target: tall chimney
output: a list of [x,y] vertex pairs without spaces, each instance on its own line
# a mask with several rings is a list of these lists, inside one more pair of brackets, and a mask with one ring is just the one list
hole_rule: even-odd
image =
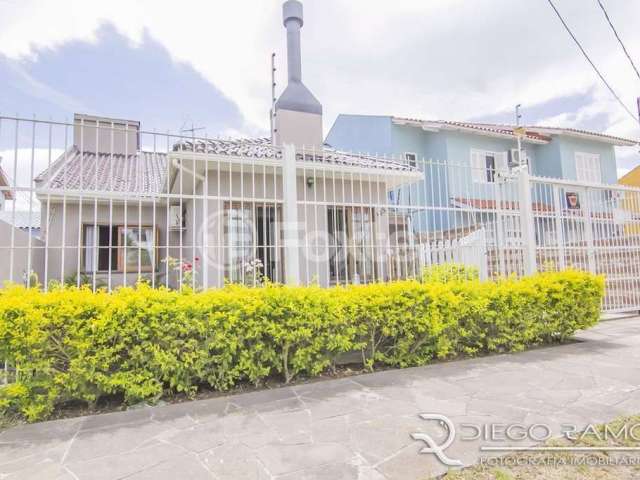
[[287,0],[283,5],[283,23],[287,31],[288,85],[276,103],[275,108],[276,119],[275,117],[276,129],[275,135],[276,145],[291,144],[298,146],[319,147],[323,144],[322,117],[322,106],[319,102],[302,82],[301,50],[300,41],[300,30],[303,25],[303,5],[297,0]]

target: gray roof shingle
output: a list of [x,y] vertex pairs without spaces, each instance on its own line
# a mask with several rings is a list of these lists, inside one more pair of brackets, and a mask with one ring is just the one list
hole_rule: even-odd
[[[166,190],[167,180],[167,153],[143,151],[130,155],[89,152],[82,154],[75,145],[62,155],[46,170],[35,179],[40,189],[75,191],[126,192],[147,195],[159,194]],[[260,159],[282,159],[282,149],[273,145],[266,137],[255,139],[225,140],[185,140],[173,145],[173,152],[190,152]],[[413,171],[418,170],[409,164],[395,160],[341,152],[328,147],[316,152],[308,151],[296,154],[299,161],[315,162],[335,165],[382,169],[393,171]]]
[[76,147],[73,147],[65,153],[48,169],[43,172],[36,178],[36,182],[43,182],[40,188],[47,188],[55,190],[75,190],[113,192],[125,192],[151,195],[160,193],[166,188],[167,168],[167,156],[163,153],[141,151],[133,155],[86,152],[82,155]]
[[[191,152],[252,158],[271,159],[282,159],[282,148],[274,146],[268,138],[249,138],[233,140],[205,140],[201,139],[191,140],[184,140],[175,144],[173,148],[174,152]],[[370,168],[378,168],[399,171],[411,171],[417,169],[404,162],[378,157],[342,152],[325,145],[320,151],[305,150],[304,157],[302,153],[297,153],[297,160],[301,160],[337,165]]]

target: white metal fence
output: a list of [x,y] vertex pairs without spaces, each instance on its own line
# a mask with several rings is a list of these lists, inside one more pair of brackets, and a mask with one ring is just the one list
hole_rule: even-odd
[[443,162],[428,160],[407,161],[322,149],[278,148],[266,140],[225,140],[143,131],[136,122],[95,120],[84,116],[71,123],[0,117],[0,154],[8,185],[0,184],[4,207],[0,215],[0,253],[3,263],[0,279],[50,288],[52,282],[112,289],[144,279],[154,286],[179,287],[186,284],[206,288],[222,286],[226,281],[255,285],[267,278],[275,282],[324,285],[378,282],[419,276],[424,266],[449,262],[475,264],[483,278],[531,273],[536,270],[574,267],[607,275],[606,311],[640,310],[640,190],[616,185],[588,184],[530,176],[525,169],[473,169],[468,159]]

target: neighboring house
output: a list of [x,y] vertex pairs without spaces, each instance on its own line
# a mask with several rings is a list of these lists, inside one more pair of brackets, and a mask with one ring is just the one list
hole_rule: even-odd
[[[613,184],[617,183],[617,168],[614,146],[634,146],[637,141],[604,134],[568,128],[526,126],[517,131],[515,126],[464,122],[420,120],[390,116],[342,115],[338,116],[326,139],[328,145],[348,151],[380,154],[418,166],[425,171],[423,186],[400,189],[391,196],[392,202],[400,204],[411,203],[428,208],[415,219],[421,230],[446,236],[449,231],[476,225],[486,228],[490,243],[497,241],[496,235],[503,235],[502,245],[516,244],[521,241],[517,220],[517,188],[505,181],[511,171],[520,164],[517,146],[517,133],[521,136],[523,159],[532,175],[576,181],[582,183]],[[533,191],[533,211],[541,215],[558,207],[548,190]],[[568,202],[579,199],[582,193],[571,188],[562,194],[560,210],[572,209]],[[536,235],[555,237],[554,226],[543,220],[536,225]],[[493,212],[501,204],[507,211],[499,229]],[[568,241],[579,240],[574,228],[568,228],[564,238]],[[610,203],[609,199],[603,198],[601,204]]]
[[[112,285],[133,284],[140,275],[157,284],[175,284],[179,281],[163,261],[173,257],[185,263],[184,272],[194,268],[199,285],[222,286],[225,281],[252,281],[251,263],[258,261],[263,265],[258,273],[278,282],[328,284],[391,279],[394,274],[394,253],[386,242],[389,233],[388,192],[421,178],[419,170],[402,162],[338,152],[323,145],[322,106],[301,82],[300,35],[302,4],[289,0],[284,5],[284,23],[287,29],[289,84],[275,105],[274,138],[241,139],[233,141],[164,136],[141,131],[139,122],[75,115],[73,145],[35,179],[41,208],[42,232],[47,254],[41,269],[47,278]],[[320,233],[329,240],[309,248],[308,232]],[[164,151],[150,146],[166,145]]]
[[628,172],[618,180],[618,184],[634,187],[640,187],[640,165],[634,168]]
[[11,278],[16,282],[25,283],[29,277],[26,272],[33,271],[39,274],[39,267],[43,262],[43,245],[37,237],[39,232],[39,212],[14,211],[13,207],[6,208],[5,202],[15,200],[14,191],[11,186],[8,176],[0,166],[0,256],[4,261],[0,275],[0,287],[3,280]]
[[[618,182],[619,184],[631,187],[640,188],[640,164],[620,178]],[[638,201],[637,196],[628,192],[626,192],[624,200],[624,204],[626,209],[634,214],[640,216],[640,201]],[[631,233],[636,234],[640,233],[640,226],[636,225],[627,226],[626,231],[631,234]]]
[[40,236],[40,211],[35,211],[31,212],[27,211],[14,211],[10,210],[0,211],[0,220],[13,226],[19,230],[30,234],[36,238]]
[[7,223],[14,226],[20,230],[29,233],[35,237],[38,237],[40,232],[40,212],[36,211],[31,212],[22,210],[16,210],[12,207],[6,209],[6,201],[10,200],[14,200],[14,189],[10,184],[9,178],[2,168],[1,163],[2,158],[0,156],[0,221]]
[[[404,160],[410,162],[423,159],[458,165],[467,165],[477,169],[472,180],[476,182],[491,181],[486,170],[490,168],[505,169],[511,164],[518,164],[517,141],[513,126],[465,122],[419,120],[388,116],[346,115],[341,113],[337,118],[326,139],[326,143],[336,148],[370,154],[374,153]],[[638,141],[599,133],[567,128],[526,126],[522,142],[526,160],[533,175],[589,182],[613,184],[617,182],[616,158],[614,146],[634,146]]]

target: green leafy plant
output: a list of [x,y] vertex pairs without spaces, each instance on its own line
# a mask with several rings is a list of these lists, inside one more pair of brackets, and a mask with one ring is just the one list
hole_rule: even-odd
[[461,281],[475,280],[479,279],[479,271],[477,267],[463,264],[453,263],[447,263],[430,266],[423,269],[421,278],[423,282],[439,282],[443,283]]
[[11,386],[0,388],[0,414],[34,421],[48,417],[65,401],[82,401],[91,406],[105,396],[121,396],[127,405],[181,393],[193,396],[203,387],[224,391],[242,383],[259,384],[276,375],[286,382],[334,368],[339,357],[346,353],[360,352],[362,368],[373,370],[379,366],[403,367],[428,364],[434,360],[499,352],[519,351],[531,346],[568,340],[576,330],[590,327],[598,321],[604,288],[603,278],[579,271],[547,272],[520,279],[512,278],[483,282],[456,269],[429,273],[425,281],[409,281],[330,288],[281,286],[265,283],[261,289],[231,284],[222,289],[202,291],[185,288],[180,291],[152,287],[146,283],[120,288],[111,293],[102,290],[94,293],[90,287],[51,285],[48,292],[16,285],[0,290],[0,356],[18,371]]

